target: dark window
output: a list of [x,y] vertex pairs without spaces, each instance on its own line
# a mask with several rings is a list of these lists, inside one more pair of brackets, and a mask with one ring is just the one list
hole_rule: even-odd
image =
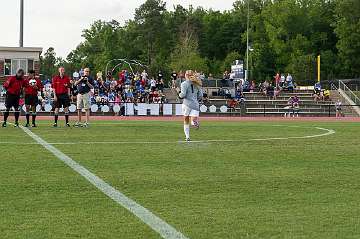
[[5,59],[4,70],[5,75],[11,75],[11,59]]

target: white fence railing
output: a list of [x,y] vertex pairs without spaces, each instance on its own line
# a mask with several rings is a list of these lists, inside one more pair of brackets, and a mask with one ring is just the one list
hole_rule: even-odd
[[339,80],[339,84],[338,89],[343,91],[353,102],[354,103],[357,105],[359,105],[360,103],[360,98],[346,85],[343,81]]

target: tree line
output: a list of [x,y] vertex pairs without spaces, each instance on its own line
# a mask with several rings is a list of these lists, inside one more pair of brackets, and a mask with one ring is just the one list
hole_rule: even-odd
[[225,70],[229,70],[232,61],[239,59],[245,60],[246,52],[247,19],[249,3],[250,15],[249,38],[251,46],[249,58],[250,79],[261,81],[268,79],[272,79],[276,72],[291,73],[298,83],[316,80],[316,57],[321,54],[321,76],[323,80],[330,80],[338,78],[354,78],[360,76],[360,0],[241,0],[235,1],[231,10],[221,12],[216,10],[190,7],[186,8],[180,5],[173,6],[173,10],[167,10],[165,1],[160,0],[148,0],[136,9],[134,18],[127,21],[122,25],[115,20],[109,22],[97,20],[87,29],[83,30],[83,40],[65,59],[57,58],[53,48],[49,48],[41,58],[41,71],[46,76],[55,73],[57,65],[65,65],[69,72],[87,65],[94,71],[104,71],[105,66],[111,59],[120,58],[134,59],[144,63],[148,66],[148,71],[153,74],[160,70],[167,74],[174,70],[196,69],[220,78]]

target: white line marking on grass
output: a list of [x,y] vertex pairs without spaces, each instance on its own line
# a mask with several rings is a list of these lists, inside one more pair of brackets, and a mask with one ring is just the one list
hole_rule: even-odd
[[81,165],[76,162],[72,159],[53,146],[48,143],[40,137],[28,129],[24,127],[20,126],[21,129],[39,144],[49,151],[59,159],[83,177],[106,195],[122,206],[128,210],[155,231],[159,233],[164,239],[188,239],[188,238],[147,209],[140,205],[117,190],[104,181]]
[[[252,139],[230,140],[232,139],[226,140],[221,139],[217,140],[201,140],[188,142],[184,141],[152,141],[154,142],[148,141],[105,141],[83,142],[60,142],[46,143],[52,145],[77,145],[81,144],[90,145],[98,144],[96,145],[105,144],[132,144],[130,145],[137,144],[161,144],[184,143],[227,143],[225,142],[231,143],[236,142],[259,141],[285,140],[294,139],[305,139],[323,137],[331,135],[336,133],[333,129],[329,129],[317,127],[313,127],[318,130],[325,131],[324,133],[320,134],[304,136],[284,137],[264,138]],[[35,145],[38,143],[30,143],[8,142],[0,142],[0,144],[6,144],[29,145]],[[298,126],[288,126],[291,127],[300,127]]]

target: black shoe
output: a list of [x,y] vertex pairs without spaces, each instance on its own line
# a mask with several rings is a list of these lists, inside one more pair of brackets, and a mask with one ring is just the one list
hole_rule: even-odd
[[2,125],[2,127],[5,127],[3,128],[7,127],[7,123],[5,122],[3,122]]
[[191,142],[191,139],[190,138],[186,138],[186,142]]
[[14,127],[17,128],[19,127],[19,123],[17,122],[15,122]]
[[27,123],[25,126],[27,128],[31,126]]
[[33,128],[36,128],[37,126],[34,122],[32,125]]
[[69,123],[66,123],[66,127],[71,127]]
[[53,127],[57,128],[55,127],[58,127],[58,125],[59,124],[55,123],[54,122]]

